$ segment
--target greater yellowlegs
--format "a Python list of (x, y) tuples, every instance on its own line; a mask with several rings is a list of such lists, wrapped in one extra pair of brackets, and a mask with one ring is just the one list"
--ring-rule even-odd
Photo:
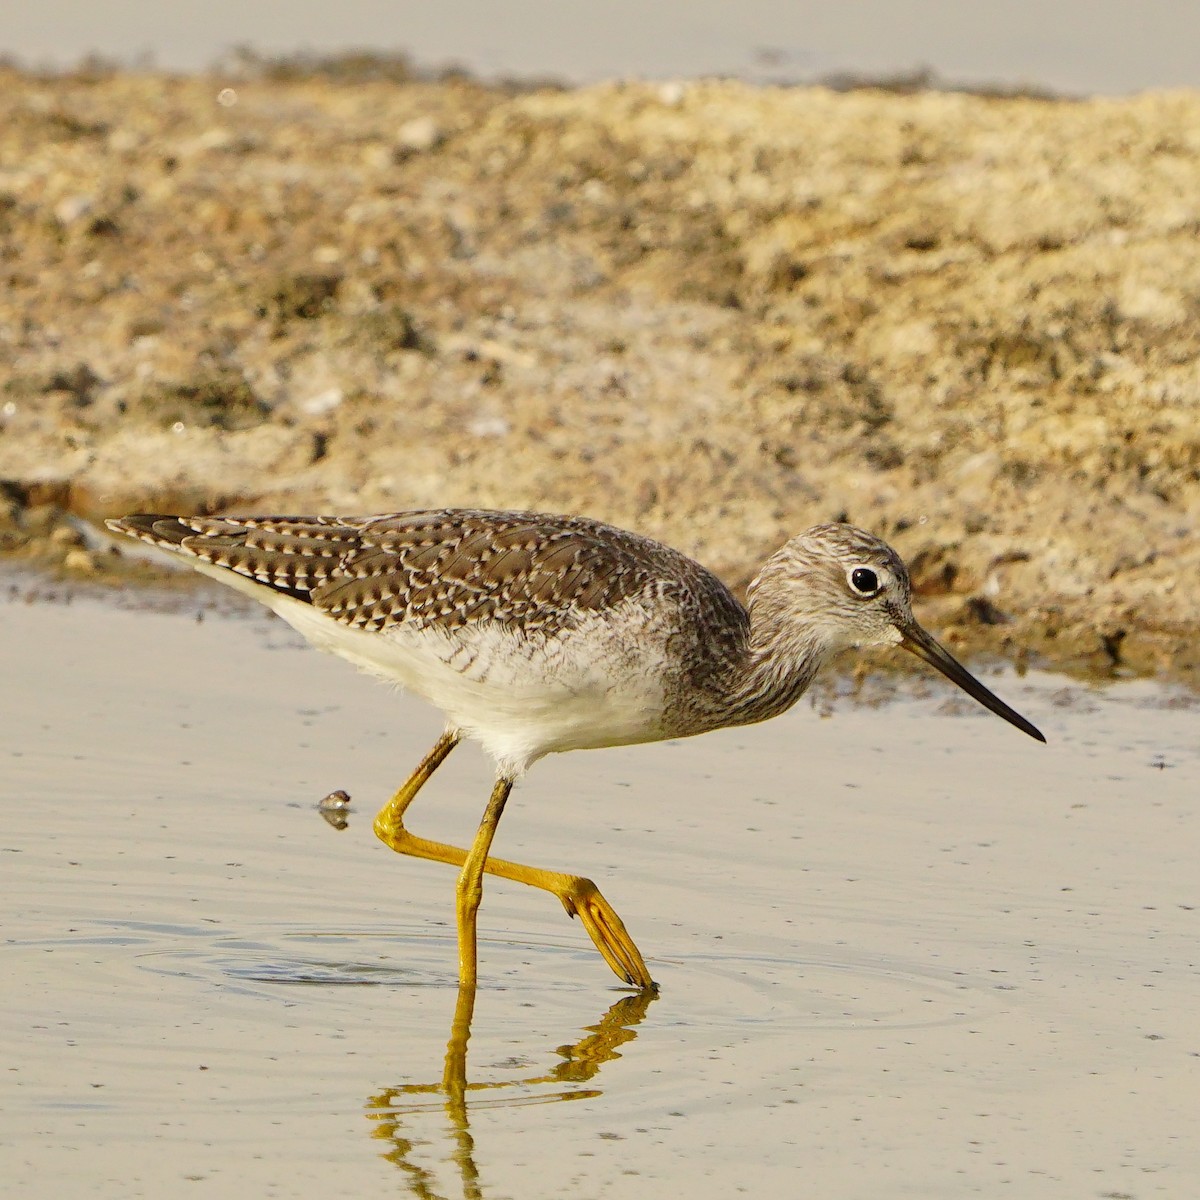
[[(317, 646), (422, 696), (446, 714), (447, 730), (374, 821), (376, 834), (395, 851), (459, 866), (456, 902), (461, 984), (473, 987), (476, 979), (476, 919), (485, 871), (550, 891), (581, 921), (611, 969), (639, 989), (654, 986), (642, 956), (617, 914), (590, 880), (489, 857), (490, 845), (512, 785), (546, 753), (677, 738), (775, 717), (796, 703), (823, 664), (842, 647), (899, 645), (925, 660), (990, 710), (1041, 742), (1040, 732), (979, 682), (914, 620), (908, 572), (897, 554), (879, 538), (846, 524), (818, 525), (788, 542), (762, 565), (743, 606), (721, 580), (689, 557), (652, 540), (593, 520), (523, 512), (438, 510), (365, 517), (197, 517), (137, 515), (107, 522), (111, 528), (181, 556), (199, 570), (263, 602)], [(403, 825), (404, 814), (424, 783), (464, 736), (478, 740), (496, 763), (496, 780), (470, 851), (414, 836)]]

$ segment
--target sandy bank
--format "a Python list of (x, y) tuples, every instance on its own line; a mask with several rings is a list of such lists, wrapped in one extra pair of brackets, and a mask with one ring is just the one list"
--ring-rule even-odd
[(45, 79), (7, 73), (0, 84), (0, 547), (83, 574), (108, 573), (116, 555), (72, 522), (143, 508), (367, 511), (462, 503), (585, 512), (665, 538), (740, 583), (781, 539), (816, 521), (842, 516), (888, 536), (912, 564), (926, 619), (960, 650), (1031, 651), (1063, 664), (1200, 678), (1200, 539), (1200, 96), (1182, 93), (1077, 103), (948, 95), (758, 89), (727, 83), (515, 92), (470, 84), (244, 80), (126, 75)]

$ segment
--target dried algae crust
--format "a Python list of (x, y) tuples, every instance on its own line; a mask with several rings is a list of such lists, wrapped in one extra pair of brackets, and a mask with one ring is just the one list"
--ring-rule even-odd
[(1200, 94), (1176, 93), (1084, 102), (758, 88), (727, 82), (518, 91), (459, 81), (384, 84), (119, 74), (45, 78), (0, 74), (0, 548), (102, 574), (113, 558), (62, 521), (147, 508), (370, 511), (456, 503), (583, 512), (665, 539), (740, 583), (783, 538), (814, 522), (843, 516), (892, 540), (912, 565), (925, 617), (961, 651), (1029, 649), (1055, 661), (1200, 679)]

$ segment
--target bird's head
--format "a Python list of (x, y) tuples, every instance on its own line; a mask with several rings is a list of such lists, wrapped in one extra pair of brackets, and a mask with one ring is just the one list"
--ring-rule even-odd
[(845, 523), (815, 526), (787, 543), (769, 562), (751, 587), (750, 608), (780, 630), (789, 628), (823, 657), (845, 648), (898, 645), (924, 660), (990, 710), (1038, 740), (1045, 741), (1041, 733), (976, 679), (916, 621), (911, 608), (911, 585), (908, 571), (897, 553), (878, 537)]

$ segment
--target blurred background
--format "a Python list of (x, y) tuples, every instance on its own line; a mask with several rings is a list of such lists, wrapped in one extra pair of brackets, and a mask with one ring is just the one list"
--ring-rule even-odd
[(440, 4), (368, 0), (267, 2), (118, 0), (84, 5), (75, 0), (47, 0), (41, 4), (7, 6), (0, 47), (27, 65), (66, 66), (91, 53), (164, 69), (194, 71), (210, 66), (235, 45), (247, 45), (264, 54), (335, 53), (351, 47), (406, 51), (422, 66), (459, 65), (486, 77), (548, 75), (573, 83), (630, 75), (650, 79), (720, 73), (760, 81), (808, 82), (845, 73), (874, 76), (927, 71), (951, 85), (1035, 86), (1071, 93), (1119, 94), (1147, 88), (1192, 86), (1200, 82), (1200, 5), (1180, 0), (1060, 0), (1004, 0), (983, 5), (937, 0), (861, 0), (846, 4), (752, 0), (733, 5), (716, 0), (612, 0), (602, 5), (535, 0), (461, 0)]
[(819, 520), (849, 520), (889, 538), (910, 564), (925, 615), (961, 652), (1035, 653), (1102, 672), (1200, 673), (1200, 610), (1178, 581), (1200, 569), (1200, 168), (1200, 6), (1181, 3), (883, 2), (506, 3), (45, 2), (8, 8), (0, 32), (0, 238), (0, 552), (88, 578), (126, 565), (96, 526), (123, 511), (360, 512), (457, 505), (586, 513), (678, 545), (740, 587), (785, 538)]

